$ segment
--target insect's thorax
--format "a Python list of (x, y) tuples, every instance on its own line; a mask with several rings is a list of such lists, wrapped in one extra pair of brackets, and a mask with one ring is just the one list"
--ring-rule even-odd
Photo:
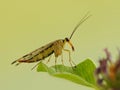
[(65, 44), (64, 39), (58, 39), (60, 40), (56, 40), (53, 44), (53, 48), (52, 46), (55, 56), (56, 57), (57, 57), (62, 54), (62, 49), (63, 49)]

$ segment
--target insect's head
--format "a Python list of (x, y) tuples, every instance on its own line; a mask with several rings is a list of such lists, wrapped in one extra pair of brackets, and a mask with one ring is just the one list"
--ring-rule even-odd
[(70, 39), (69, 38), (65, 38), (64, 41), (68, 43), (71, 47), (74, 52), (74, 47), (70, 41)]

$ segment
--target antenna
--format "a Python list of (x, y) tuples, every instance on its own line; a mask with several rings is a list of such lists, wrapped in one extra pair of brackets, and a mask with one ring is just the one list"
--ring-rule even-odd
[(80, 25), (84, 22), (90, 17), (93, 15), (88, 15), (89, 13), (88, 11), (85, 15), (79, 22), (73, 30), (73, 31), (69, 39), (71, 39), (74, 33)]

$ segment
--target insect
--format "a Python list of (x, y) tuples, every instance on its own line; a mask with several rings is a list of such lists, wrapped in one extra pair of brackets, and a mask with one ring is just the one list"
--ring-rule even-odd
[(61, 56), (61, 61), (64, 66), (63, 59), (62, 51), (67, 51), (69, 54), (69, 61), (71, 66), (73, 67), (72, 63), (73, 64), (76, 65), (71, 59), (71, 54), (70, 50), (64, 48), (65, 44), (67, 43), (71, 46), (72, 50), (73, 51), (74, 51), (74, 47), (70, 41), (73, 35), (79, 26), (91, 16), (92, 15), (88, 15), (88, 12), (79, 22), (73, 30), (73, 31), (69, 38), (61, 39), (54, 41), (44, 46), (37, 49), (30, 53), (25, 55), (17, 60), (13, 61), (11, 64), (17, 63), (16, 64), (16, 66), (22, 63), (27, 63), (40, 62), (36, 64), (32, 69), (33, 69), (43, 60), (48, 57), (49, 57), (48, 61), (46, 62), (49, 62), (52, 55), (53, 53), (55, 56), (55, 67), (56, 65), (58, 56), (62, 55)]

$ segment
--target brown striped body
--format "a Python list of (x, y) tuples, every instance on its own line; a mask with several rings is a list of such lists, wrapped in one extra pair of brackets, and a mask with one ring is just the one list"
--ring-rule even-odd
[(57, 57), (62, 54), (62, 49), (63, 49), (65, 44), (67, 41), (66, 40), (70, 41), (67, 39), (60, 39), (58, 40), (57, 40), (46, 45), (40, 48), (39, 48), (32, 52), (28, 54), (13, 62), (11, 63), (13, 64), (17, 62), (19, 63), (17, 64), (22, 63), (30, 63), (37, 62), (41, 60), (43, 60), (49, 56), (54, 53), (55, 57)]

